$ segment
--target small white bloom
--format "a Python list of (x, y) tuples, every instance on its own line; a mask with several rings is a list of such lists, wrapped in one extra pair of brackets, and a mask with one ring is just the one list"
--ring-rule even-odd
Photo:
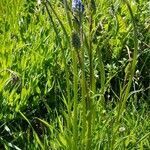
[(125, 127), (120, 127), (119, 130), (119, 132), (124, 132), (126, 130)]
[(42, 4), (41, 3), (41, 0), (37, 0), (38, 5)]

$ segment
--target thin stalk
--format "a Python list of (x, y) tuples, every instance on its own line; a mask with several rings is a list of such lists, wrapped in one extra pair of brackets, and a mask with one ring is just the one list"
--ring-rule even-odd
[(130, 5), (128, 1), (126, 0), (123, 1), (125, 2), (127, 6), (132, 20), (134, 35), (134, 45), (133, 60), (131, 66), (131, 71), (130, 69), (131, 74), (129, 78), (129, 80), (126, 88), (124, 93), (121, 94), (123, 94), (122, 97), (122, 101), (123, 99), (122, 104), (120, 110), (119, 108), (118, 120), (120, 120), (121, 116), (122, 113), (125, 108), (126, 101), (127, 101), (131, 86), (135, 71), (137, 60), (138, 49), (138, 45), (137, 30), (136, 25), (133, 13)]
[(86, 149), (90, 149), (91, 147), (92, 130), (93, 118), (93, 112), (94, 110), (93, 105), (93, 101), (92, 97), (95, 92), (96, 87), (95, 86), (94, 70), (93, 67), (93, 53), (92, 38), (91, 39), (92, 35), (93, 22), (92, 5), (92, 1), (90, 0), (89, 3), (89, 7), (88, 5), (89, 9), (89, 32), (88, 43), (89, 47), (88, 51), (89, 53), (90, 71), (90, 91), (89, 89), (90, 98), (88, 100), (88, 106), (89, 112), (87, 120), (88, 124), (87, 142)]
[(106, 82), (106, 78), (104, 65), (102, 57), (102, 51), (101, 51), (103, 46), (106, 45), (108, 40), (110, 39), (111, 35), (110, 35), (106, 38), (105, 37), (102, 39), (106, 39), (103, 41), (103, 43), (101, 43), (101, 39), (99, 39), (96, 49), (96, 52), (98, 56), (99, 63), (100, 77), (101, 88), (100, 93), (100, 97), (99, 99), (101, 102), (102, 107), (105, 107), (105, 100), (104, 96), (106, 88), (107, 88), (108, 84), (109, 83), (111, 79)]
[(66, 79), (67, 85), (67, 89), (68, 103), (70, 102), (70, 88), (69, 77), (69, 73), (66, 60), (65, 58), (65, 54), (61, 41), (61, 37), (60, 39), (59, 33), (55, 24), (53, 20), (47, 5), (48, 4), (44, 3), (45, 6), (50, 20), (53, 26), (54, 30), (56, 34), (57, 40), (60, 45), (60, 48), (62, 52), (62, 55), (63, 61), (65, 65), (65, 69)]
[[(81, 67), (82, 75), (82, 79), (81, 83), (82, 91), (82, 110), (83, 108), (82, 113), (83, 124), (82, 127), (82, 133), (83, 145), (82, 146), (84, 146), (84, 142), (86, 134), (86, 106), (87, 92), (87, 86), (85, 74), (84, 58), (84, 47), (81, 52), (82, 62), (82, 69)], [(83, 149), (85, 147), (81, 148)]]
[(88, 96), (87, 95), (87, 86), (85, 74), (85, 69), (84, 58), (85, 50), (84, 52), (83, 37), (83, 29), (82, 18), (82, 14), (80, 13), (79, 12), (80, 32), (81, 47), (80, 52), (81, 50), (81, 57), (80, 64), (82, 77), (81, 82), (81, 87), (82, 89), (81, 94), (82, 110), (82, 136), (81, 134), (82, 138), (81, 137), (82, 141), (81, 149), (84, 149), (85, 142), (86, 136), (86, 127), (87, 129), (86, 124), (86, 100)]
[[(126, 4), (130, 14), (132, 21), (133, 28), (134, 34), (134, 46), (133, 59), (131, 63), (131, 68), (130, 72), (131, 72), (128, 83), (126, 83), (128, 84), (124, 86), (127, 86), (122, 89), (124, 89), (124, 93), (123, 91), (121, 95), (121, 100), (122, 100), (119, 105), (118, 113), (116, 121), (116, 125), (118, 125), (119, 125), (121, 119), (125, 109), (125, 105), (128, 98), (129, 98), (129, 94), (132, 82), (132, 80), (134, 76), (137, 60), (138, 49), (138, 45), (137, 30), (135, 21), (132, 9), (128, 1), (129, 0), (124, 0), (125, 4)], [(115, 138), (116, 133), (114, 132), (112, 138), (111, 149), (113, 150), (114, 146)], [(117, 131), (119, 127), (120, 126), (117, 126), (116, 130), (115, 131)]]
[(68, 7), (68, 3), (67, 0), (63, 0), (64, 2), (65, 9), (67, 17), (68, 22), (71, 29), (72, 29), (72, 24), (70, 15), (68, 9), (69, 11)]
[[(44, 3), (45, 6), (47, 11), (48, 15), (53, 27), (56, 34), (56, 38), (59, 44), (62, 54), (63, 64), (64, 62), (65, 68), (66, 79), (67, 89), (67, 99), (68, 107), (67, 109), (69, 117), (68, 117), (67, 121), (68, 129), (71, 129), (71, 103), (70, 88), (69, 77), (69, 73), (66, 60), (65, 57), (65, 53), (61, 42), (61, 38), (60, 38), (58, 30), (54, 22), (48, 7), (47, 4), (48, 3)], [(71, 145), (70, 143), (69, 145)]]
[(74, 119), (73, 123), (74, 121), (73, 126), (73, 141), (74, 139), (73, 144), (73, 150), (76, 150), (77, 149), (77, 145), (78, 141), (77, 142), (78, 136), (78, 129), (77, 125), (78, 127), (77, 122), (78, 122), (77, 115), (78, 115), (77, 112), (78, 94), (78, 73), (77, 64), (77, 60), (76, 51), (74, 50), (72, 51), (73, 67), (73, 72), (74, 78), (73, 85), (74, 91), (73, 89), (74, 93), (74, 108), (73, 106), (74, 110)]
[(57, 14), (55, 10), (51, 4), (48, 0), (46, 0), (46, 1), (50, 7), (52, 11), (57, 19), (64, 33), (64, 35), (65, 35), (67, 40), (69, 41), (70, 39), (66, 30), (66, 29), (61, 20)]
[(102, 55), (101, 48), (97, 48), (100, 50), (96, 53), (98, 53), (99, 63), (100, 73), (101, 81), (100, 79), (101, 87), (101, 91), (100, 98), (102, 106), (103, 107), (104, 107), (105, 101), (104, 95), (105, 87), (105, 71), (104, 64), (102, 59)]
[[(105, 107), (104, 103), (105, 104), (104, 92), (105, 94), (105, 71), (103, 62), (101, 56), (99, 56), (100, 60), (101, 76), (101, 98), (102, 106)], [(101, 55), (100, 53), (99, 55)]]

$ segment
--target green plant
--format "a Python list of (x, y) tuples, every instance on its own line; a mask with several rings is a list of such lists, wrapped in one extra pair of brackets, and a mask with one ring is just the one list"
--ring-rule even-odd
[(150, 60), (149, 51), (149, 4), (148, 0), (130, 1), (125, 0), (123, 1), (98, 0), (80, 1), (79, 5), (72, 8), (71, 1), (42, 0), (40, 4), (36, 0), (15, 1), (1, 0), (0, 3), (0, 94), (0, 149), (55, 149), (65, 149), (74, 150), (83, 149), (150, 149), (149, 106), (149, 58)]

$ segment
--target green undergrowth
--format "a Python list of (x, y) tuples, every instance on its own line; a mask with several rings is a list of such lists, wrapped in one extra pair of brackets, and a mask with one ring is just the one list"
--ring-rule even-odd
[(135, 149), (146, 150), (150, 149), (150, 70), (150, 4), (148, 0), (100, 0), (83, 0), (84, 8), (84, 13), (73, 12), (71, 6), (71, 0), (54, 0), (50, 1), (46, 0), (41, 1), (31, 0), (1, 0), (0, 3), (0, 149), (33, 150), (50, 150), (48, 149), (57, 150), (112, 150)]

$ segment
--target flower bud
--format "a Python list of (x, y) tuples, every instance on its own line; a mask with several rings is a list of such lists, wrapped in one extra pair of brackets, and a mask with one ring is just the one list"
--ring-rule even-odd
[(80, 37), (79, 36), (77, 32), (73, 32), (72, 35), (72, 46), (76, 49), (80, 49), (81, 45)]

